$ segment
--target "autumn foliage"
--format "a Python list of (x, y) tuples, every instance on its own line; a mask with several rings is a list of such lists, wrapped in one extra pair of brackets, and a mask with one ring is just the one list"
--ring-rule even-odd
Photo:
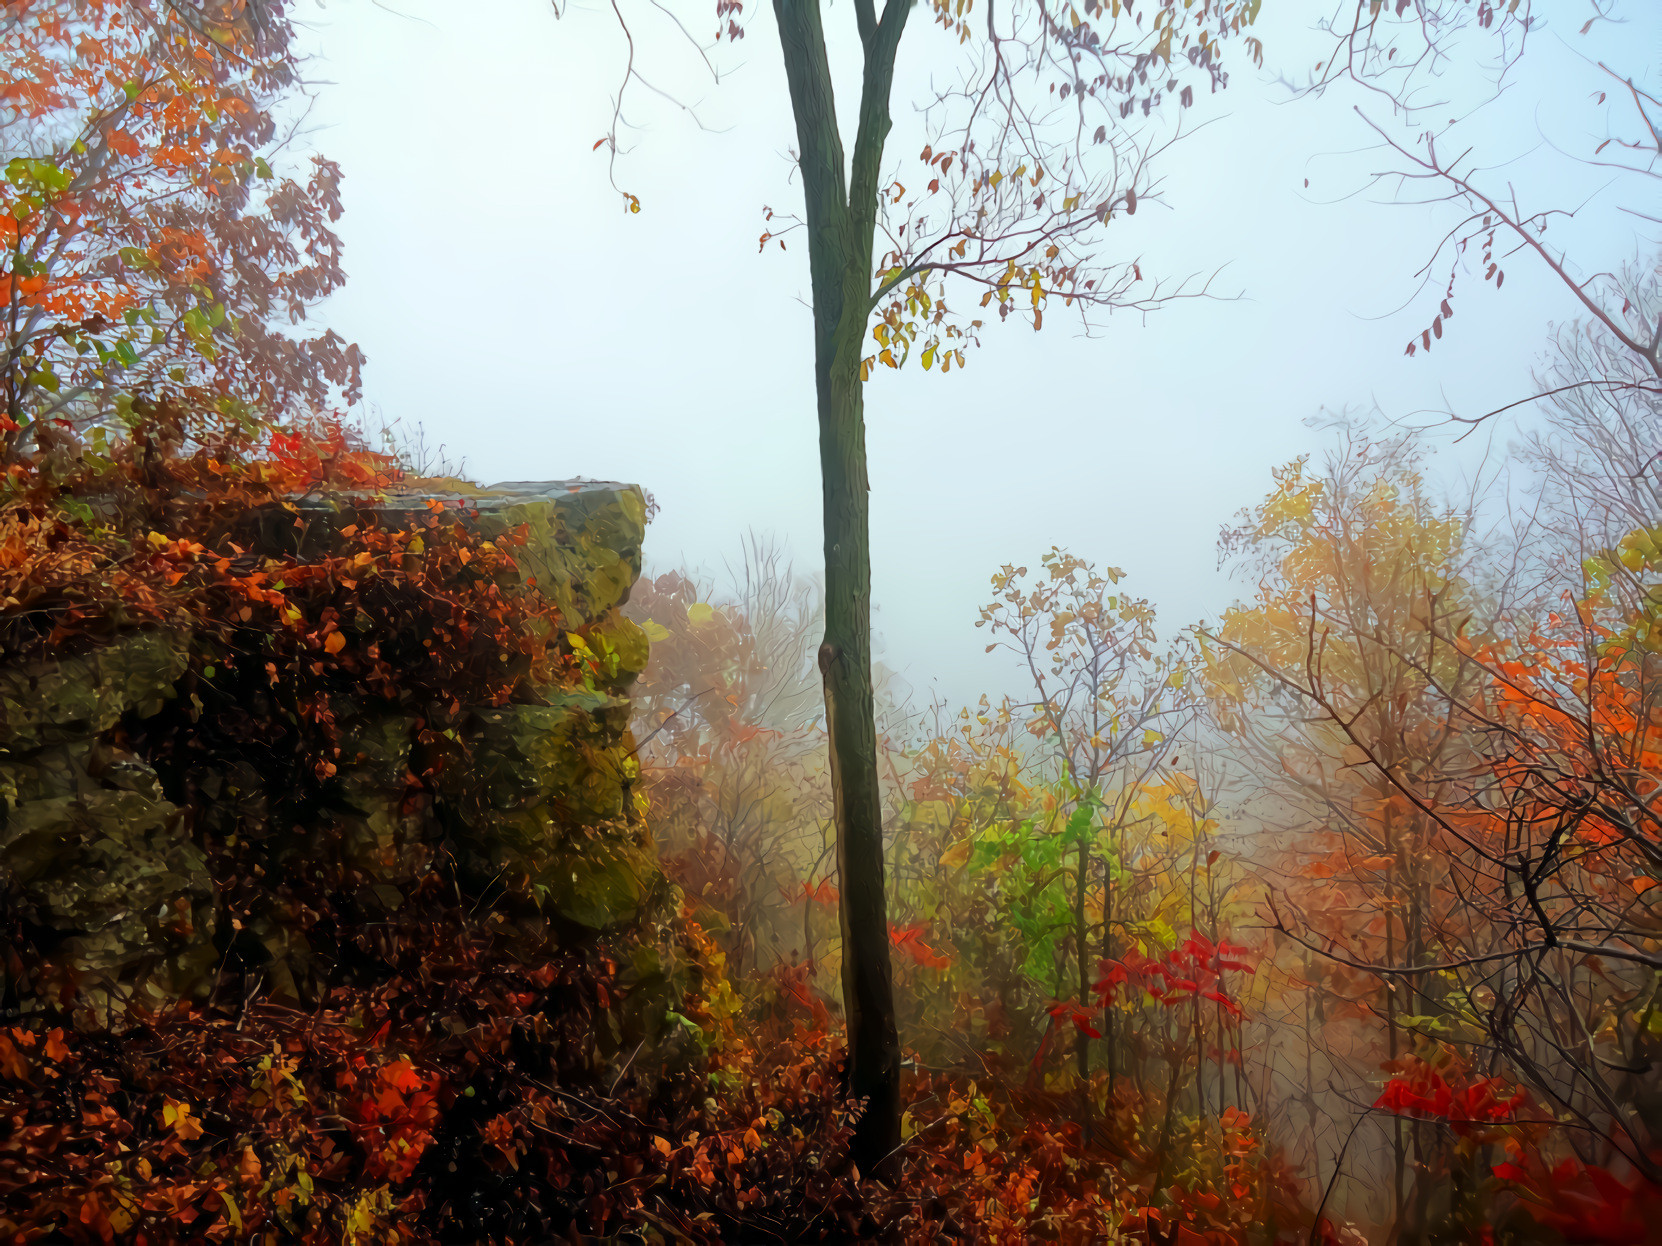
[(294, 332), (312, 306), (343, 282), (339, 242), (329, 226), (340, 215), (339, 169), (319, 158), (301, 175), (285, 175), (271, 165), (297, 119), (299, 77), (285, 5), (263, 0), (206, 0), (184, 4), (119, 0), (14, 0), (0, 21), (0, 123), (9, 159), (0, 186), (0, 238), (8, 256), (0, 287), (6, 325), (0, 376), (5, 398), (5, 446), (47, 446), (53, 430), (97, 428), (139, 394), (163, 387), (222, 417), (290, 417), (357, 397), (362, 356), (331, 330), (307, 338)]
[[(0, 21), (0, 121), (13, 150), (1, 189), (6, 409), (0, 420), (0, 673), (61, 671), (139, 637), (164, 638), (166, 689), (88, 729), (26, 800), (8, 777), (0, 917), (0, 1236), (17, 1243), (1038, 1242), (1205, 1246), (1642, 1243), (1662, 1220), (1660, 902), (1662, 527), (1635, 525), (1532, 595), (1498, 578), (1475, 519), (1436, 498), (1409, 443), (1354, 435), (1325, 467), (1293, 462), (1223, 543), (1250, 592), (1214, 626), (1173, 637), (1114, 570), (1058, 549), (997, 571), (978, 625), (1029, 686), (1022, 696), (922, 709), (880, 668), (875, 689), (888, 924), (867, 931), (892, 962), (903, 1051), (899, 1147), (862, 1173), (839, 997), (845, 945), (821, 675), (822, 593), (754, 539), (729, 594), (684, 571), (642, 578), (628, 607), (653, 660), (633, 687), (598, 624), (568, 617), (527, 571), (528, 524), (486, 530), (465, 486), (419, 480), (331, 409), (358, 392), (357, 348), (295, 329), (340, 282), (338, 170), (320, 158), (301, 176), (273, 167), (301, 82), (283, 3), (17, 0)], [(28, 897), (80, 842), (18, 808), (72, 806), (90, 791), (117, 808), (166, 806), (181, 886), (137, 916), (143, 955), (93, 966)], [(480, 791), (489, 716), (529, 710), (545, 744), (558, 706), (622, 717), (626, 693), (636, 713), (614, 810), (586, 823), (561, 794), (512, 854), (486, 842), (505, 810)], [(964, 361), (925, 266), (897, 252), (878, 274), (877, 363)], [(629, 920), (584, 922), (559, 907), (539, 852), (648, 847), (658, 855)], [(1017, 208), (1039, 179), (926, 147), (929, 191)], [(1088, 297), (1057, 249), (993, 265), (983, 305)], [(389, 724), (391, 800), (372, 812), (355, 776), (375, 758), (365, 725)], [(1171, 60), (1177, 7), (1164, 2), (1136, 66)], [(1133, 184), (1101, 205), (1063, 197), (1062, 216), (1135, 211)], [(1258, 5), (1202, 6), (1238, 35)], [(71, 859), (70, 882), (96, 891), (98, 869)], [(936, 6), (936, 22), (962, 36), (963, 12)], [(7, 774), (36, 763), (1, 743)]]
[[(753, 791), (794, 814), (816, 798), (817, 725), (757, 686), (776, 657), (750, 627), (685, 601), (687, 628), (724, 628), (722, 695), (667, 731), (683, 781), (660, 789), (660, 828), (689, 900), (657, 930), (559, 938), (529, 878), (484, 872), (462, 834), (475, 813), (455, 793), (473, 763), (469, 715), (605, 681), (605, 645), (573, 632), (515, 562), (523, 531), (484, 540), (463, 500), (310, 529), (299, 500), (419, 491), (392, 459), (315, 409), (356, 389), (356, 351), (327, 335), (308, 343), (279, 330), (339, 282), (335, 172), (320, 162), (308, 182), (283, 181), (267, 162), (284, 92), (295, 84), (282, 9), (273, 5), (20, 7), (5, 28), (7, 123), (34, 145), (8, 169), (8, 440), (0, 538), (0, 655), (9, 664), (64, 662), (139, 632), (180, 637), (184, 666), (159, 710), (124, 717), (93, 761), (97, 783), (137, 766), (190, 814), (190, 842), (212, 881), (212, 903), (165, 905), (152, 933), (162, 962), (206, 946), (208, 974), (181, 989), (153, 966), (109, 983), (87, 975), (7, 899), (6, 1024), (0, 1035), (0, 1225), (18, 1241), (525, 1241), (638, 1233), (666, 1240), (1097, 1240), (1116, 1233), (1232, 1240), (1258, 1219), (1297, 1221), (1293, 1191), (1238, 1109), (1220, 1126), (1218, 1163), (1161, 1171), (1169, 1147), (1087, 1148), (1066, 1096), (1039, 1079), (1020, 1089), (959, 1068), (910, 1071), (899, 1184), (877, 1185), (848, 1162), (859, 1103), (845, 1097), (840, 1030), (813, 961), (792, 968), (738, 932), (771, 911), (823, 911), (837, 897), (823, 870), (763, 860), (742, 808)], [(362, 721), (380, 714), (415, 724), (399, 816), (440, 813), (456, 833), (366, 848), (335, 818)], [(888, 932), (905, 972), (935, 978), (961, 962), (960, 931), (921, 913)], [(646, 991), (647, 961), (673, 967), (668, 995)], [(1133, 1119), (1149, 1104), (1117, 1092), (1105, 1110)]]

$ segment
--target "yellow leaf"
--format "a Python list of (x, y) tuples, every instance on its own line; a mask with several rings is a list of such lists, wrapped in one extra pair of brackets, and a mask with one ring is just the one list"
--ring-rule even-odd
[(168, 1126), (184, 1140), (193, 1140), (202, 1136), (202, 1128), (199, 1122), (192, 1119), (192, 1110), (189, 1104), (165, 1099), (161, 1114), (164, 1125)]
[(670, 638), (670, 633), (668, 629), (649, 619), (640, 624), (650, 643), (659, 643)]
[(242, 1232), (244, 1226), (240, 1211), (236, 1203), (229, 1193), (220, 1190), (220, 1196), (225, 1205), (233, 1232)]
[(688, 619), (694, 626), (703, 626), (712, 622), (714, 617), (713, 607), (705, 603), (696, 603), (688, 608)]

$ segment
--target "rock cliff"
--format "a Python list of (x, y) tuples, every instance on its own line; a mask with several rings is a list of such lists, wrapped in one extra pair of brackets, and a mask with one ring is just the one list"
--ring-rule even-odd
[[(324, 796), (297, 813), (286, 805), (256, 741), (174, 740), (165, 758), (145, 745), (157, 715), (190, 714), (181, 677), (189, 666), (213, 676), (211, 641), (184, 630), (132, 630), (75, 656), (0, 670), (0, 887), (34, 964), (24, 965), (15, 948), (5, 969), (8, 1008), (20, 1011), (76, 999), (100, 1009), (210, 996), (230, 962), (257, 967), (266, 991), (299, 1001), (350, 969), (295, 879), (320, 872), (364, 921), (397, 909), (411, 889), (443, 866), (481, 895), (514, 892), (521, 920), (564, 942), (638, 926), (672, 899), (646, 833), (629, 721), (629, 688), (647, 661), (647, 637), (620, 612), (639, 573), (647, 508), (635, 486), (592, 482), (515, 482), (480, 490), (454, 482), (419, 483), (395, 493), (300, 499), (249, 517), (247, 541), (256, 551), (306, 560), (327, 556), (353, 525), (413, 526), (442, 508), (487, 538), (524, 532), (515, 557), (522, 580), (559, 606), (564, 641), (590, 656), (593, 675), (578, 686), (544, 687), (524, 702), (457, 707), (444, 731), (445, 765), (417, 762), (433, 752), (422, 713), (347, 703), (327, 707), (342, 749)], [(216, 876), (215, 860), (253, 842), (266, 889), (231, 909), (230, 878)], [(638, 977), (660, 973), (656, 957), (644, 956)]]

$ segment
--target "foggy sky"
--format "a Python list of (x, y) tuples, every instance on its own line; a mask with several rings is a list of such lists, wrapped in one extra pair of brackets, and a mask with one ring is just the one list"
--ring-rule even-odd
[[(818, 567), (821, 539), (805, 247), (757, 253), (764, 204), (788, 211), (800, 203), (787, 154), (794, 140), (770, 6), (751, 3), (749, 37), (719, 58), (721, 85), (700, 81), (688, 52), (657, 28), (639, 30), (642, 61), (697, 110), (702, 130), (676, 108), (638, 92), (629, 113), (642, 127), (619, 167), (619, 184), (642, 198), (642, 213), (626, 215), (593, 143), (605, 132), (625, 50), (607, 6), (576, 7), (560, 20), (539, 1), (304, 0), (318, 94), (304, 141), (344, 166), (347, 288), (326, 306), (324, 320), (367, 351), (366, 400), (386, 418), (423, 427), (480, 481), (580, 476), (640, 482), (663, 507), (646, 541), (650, 567), (721, 566), (748, 527), (783, 537), (804, 571)], [(1569, 295), (1522, 255), (1509, 263), (1504, 292), (1465, 280), (1447, 334), (1429, 356), (1405, 357), (1404, 344), (1431, 320), (1447, 271), (1421, 293), (1415, 274), (1457, 215), (1445, 206), (1403, 207), (1369, 187), (1369, 174), (1390, 166), (1344, 92), (1292, 104), (1268, 74), (1236, 73), (1211, 123), (1167, 154), (1164, 196), (1110, 244), (1168, 276), (1223, 270), (1218, 289), (1241, 299), (1177, 304), (1151, 316), (1117, 315), (1092, 339), (1055, 311), (1039, 335), (1023, 324), (991, 325), (962, 373), (879, 372), (867, 389), (875, 616), (882, 658), (917, 687), (958, 699), (1019, 689), (1019, 680), (972, 625), (1000, 563), (1034, 564), (1053, 543), (1127, 571), (1126, 589), (1154, 600), (1168, 629), (1215, 614), (1243, 591), (1216, 571), (1218, 527), (1269, 491), (1271, 467), (1327, 444), (1306, 422), (1323, 408), (1378, 408), (1410, 423), (1435, 422), (1430, 410), (1480, 411), (1526, 396), (1549, 322), (1575, 315)], [(1490, 184), (1515, 183), (1525, 207), (1574, 206), (1599, 184), (1572, 163), (1605, 135), (1585, 57), (1607, 58), (1654, 83), (1662, 42), (1662, 6), (1627, 0), (1627, 24), (1576, 37), (1587, 5), (1558, 0), (1502, 99), (1464, 124), (1488, 155)], [(1619, 211), (1615, 187), (1554, 228), (1591, 272), (1653, 249), (1655, 228)], [(923, 142), (906, 98), (953, 59), (953, 42), (917, 20), (904, 41), (887, 167), (903, 171)], [(1304, 32), (1320, 6), (1305, 0), (1266, 3), (1267, 68), (1297, 75), (1319, 54)], [(1486, 442), (1479, 436), (1443, 456), (1450, 475), (1475, 469)], [(695, 34), (713, 32), (713, 4), (690, 9)], [(852, 25), (852, 5), (830, 4), (832, 34)], [(857, 98), (844, 72), (839, 107)], [(1495, 449), (1521, 426), (1496, 426)]]

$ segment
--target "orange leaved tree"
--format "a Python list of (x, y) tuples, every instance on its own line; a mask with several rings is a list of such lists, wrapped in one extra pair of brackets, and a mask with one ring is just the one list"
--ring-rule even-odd
[(282, 330), (343, 282), (339, 243), (329, 224), (340, 214), (338, 168), (318, 158), (304, 181), (277, 176), (270, 165), (285, 141), (278, 119), (298, 84), (284, 0), (15, 0), (0, 10), (0, 131), (8, 158), (0, 188), (0, 309), (5, 321), (0, 347), (0, 450), (9, 455), (49, 449), (53, 439), (119, 419), (133, 397), (167, 390), (190, 407), (229, 417), (293, 415), (357, 396), (361, 355), (330, 330), (307, 339)]
[[(1259, 59), (1262, 44), (1247, 36), (1262, 0), (1083, 0), (1075, 6), (1036, 0), (977, 8), (969, 1), (855, 0), (848, 10), (857, 40), (859, 96), (849, 136), (837, 117), (823, 6), (813, 0), (775, 0), (773, 8), (796, 129), (803, 216), (762, 235), (763, 246), (785, 228), (805, 230), (813, 315), (815, 400), (820, 434), (825, 566), (825, 634), (818, 656), (826, 706), (839, 875), (849, 1094), (864, 1101), (853, 1159), (866, 1172), (886, 1162), (900, 1144), (899, 1053), (888, 944), (877, 736), (871, 671), (870, 558), (863, 387), (878, 366), (961, 367), (981, 328), (980, 308), (1042, 324), (1047, 310), (1105, 311), (1118, 307), (1149, 308), (1185, 290), (1148, 282), (1136, 263), (1103, 255), (1104, 227), (1152, 195), (1151, 161), (1176, 135), (1156, 122), (1158, 106), (1181, 107), (1226, 83), (1223, 46), (1237, 38)], [(920, 101), (919, 168), (899, 179), (885, 168), (898, 53), (910, 21), (915, 40), (938, 56), (942, 86)], [(635, 21), (683, 19), (657, 2), (615, 7), (630, 50), (612, 130), (601, 142), (616, 159), (624, 93), (641, 79), (632, 28)], [(748, 15), (740, 0), (717, 0), (718, 39), (742, 39)], [(962, 292), (977, 303), (967, 315), (953, 300)], [(624, 191), (625, 206), (638, 212), (640, 200)]]
[[(1445, 713), (1440, 689), (1465, 694), (1481, 675), (1442, 638), (1444, 629), (1481, 628), (1482, 601), (1475, 587), (1466, 517), (1435, 500), (1422, 477), (1410, 443), (1371, 440), (1352, 429), (1320, 470), (1301, 459), (1276, 473), (1276, 489), (1225, 537), (1237, 565), (1258, 572), (1255, 599), (1229, 611), (1206, 640), (1207, 682), (1216, 717), (1247, 766), (1265, 782), (1259, 797), (1277, 810), (1260, 852), (1277, 882), (1277, 913), (1300, 916), (1322, 969), (1303, 968), (1297, 942), (1283, 946), (1281, 970), (1312, 985), (1314, 1012), (1287, 1035), (1306, 1044), (1302, 1059), (1291, 1048), (1282, 1055), (1288, 1068), (1330, 1068), (1329, 1085), (1402, 1056), (1422, 1037), (1444, 1031), (1459, 1004), (1432, 965), (1476, 936), (1449, 870), (1453, 835), (1436, 810), (1468, 765), (1466, 725)], [(1444, 1138), (1392, 1117), (1381, 1155), (1362, 1136), (1352, 1161), (1390, 1179), (1388, 1215), (1401, 1234), (1421, 1231), (1431, 1216), (1432, 1183), (1423, 1175), (1437, 1166)], [(1325, 1097), (1307, 1077), (1303, 1105), (1314, 1134)], [(1439, 795), (1427, 803), (1409, 799), (1392, 776)], [(1396, 979), (1381, 979), (1361, 967), (1379, 962), (1403, 966)]]

